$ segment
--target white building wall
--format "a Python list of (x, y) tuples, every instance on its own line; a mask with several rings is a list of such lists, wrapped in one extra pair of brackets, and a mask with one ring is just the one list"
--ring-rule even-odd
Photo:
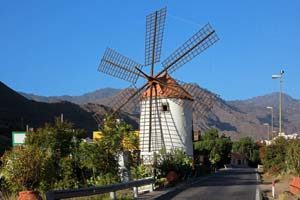
[[(192, 101), (188, 100), (180, 99), (176, 99), (158, 98), (157, 101), (153, 97), (152, 108), (152, 112), (151, 149), (149, 153), (149, 135), (150, 107), (150, 103), (149, 99), (141, 101), (140, 133), (140, 148), (142, 157), (149, 156), (153, 155), (154, 152), (158, 152), (162, 149), (170, 150), (173, 148), (180, 148), (184, 150), (188, 155), (193, 156), (192, 126)], [(169, 109), (168, 111), (163, 111), (162, 105), (168, 105)]]

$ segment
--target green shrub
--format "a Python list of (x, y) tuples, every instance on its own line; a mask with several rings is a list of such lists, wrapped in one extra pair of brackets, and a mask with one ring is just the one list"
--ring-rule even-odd
[(108, 174), (105, 174), (101, 176), (91, 177), (87, 182), (89, 186), (93, 186), (98, 185), (96, 186), (107, 185), (114, 184), (119, 182), (120, 181), (118, 177), (118, 176), (114, 175), (116, 174), (106, 173)]
[(285, 172), (287, 167), (286, 164), (286, 156), (287, 148), (289, 145), (289, 141), (283, 138), (284, 137), (279, 137), (270, 145), (265, 147), (265, 150), (264, 155), (262, 161), (263, 164), (265, 169), (270, 172), (274, 174), (278, 174), (282, 172)]
[(2, 160), (3, 164), (1, 171), (2, 176), (4, 177), (11, 190), (15, 191), (26, 190), (35, 190), (39, 188), (42, 180), (46, 178), (47, 174), (47, 165), (50, 158), (38, 149), (36, 148), (30, 147), (24, 146), (26, 147), (15, 147), (10, 151), (6, 151), (4, 155), (1, 160)]
[(69, 157), (64, 157), (60, 159), (58, 164), (59, 168), (59, 170), (57, 170), (56, 179), (54, 183), (54, 186), (51, 187), (54, 189), (61, 189), (78, 188), (80, 183), (79, 182), (78, 177), (76, 173), (76, 167), (74, 158), (71, 156), (67, 156)]
[(136, 179), (140, 179), (152, 176), (152, 167), (144, 165), (138, 165), (140, 166), (133, 167), (131, 168), (131, 172), (132, 178), (136, 180)]
[(159, 178), (167, 176), (170, 171), (175, 171), (179, 177), (179, 178), (183, 179), (192, 174), (192, 158), (186, 155), (185, 152), (180, 149), (172, 149), (171, 151), (161, 150), (160, 153), (156, 154), (154, 158), (155, 162), (154, 162), (153, 166), (157, 174), (155, 175)]
[(79, 148), (77, 152), (77, 156), (78, 164), (83, 173), (84, 173), (86, 177), (90, 177), (94, 179), (98, 176), (99, 177), (101, 177), (106, 174), (115, 174), (115, 176), (118, 176), (118, 162), (115, 154), (114, 154), (110, 151), (106, 151), (106, 149), (100, 142), (90, 143), (81, 142)]
[(287, 151), (286, 155), (287, 157), (286, 159), (287, 169), (293, 173), (299, 176), (300, 174), (300, 141), (298, 138), (297, 140), (293, 140), (289, 141), (289, 145), (287, 147)]
[[(127, 146), (136, 147), (137, 145), (136, 135), (131, 132), (131, 127), (124, 123), (119, 123), (112, 119), (108, 118), (105, 122), (102, 132), (103, 136), (100, 141), (93, 143), (82, 142), (81, 138), (85, 135), (82, 130), (77, 130), (73, 128), (72, 124), (56, 119), (54, 124), (47, 124), (43, 127), (31, 133), (26, 137), (24, 146), (13, 148), (5, 153), (2, 159), (2, 164), (0, 170), (0, 188), (6, 187), (9, 190), (15, 192), (25, 189), (31, 189), (43, 192), (56, 189), (68, 189), (84, 187), (95, 185), (103, 185), (112, 184), (120, 181), (118, 172), (119, 168), (118, 163), (118, 155), (126, 150)], [(125, 146), (123, 143), (124, 138), (129, 138)]]

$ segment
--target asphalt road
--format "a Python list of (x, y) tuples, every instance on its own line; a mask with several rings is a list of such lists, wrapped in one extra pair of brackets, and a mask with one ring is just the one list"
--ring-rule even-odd
[(258, 183), (255, 170), (246, 168), (248, 169), (230, 169), (223, 171), (189, 187), (189, 188), (181, 192), (172, 198), (170, 199), (177, 200), (228, 200), (255, 200), (256, 196), (256, 187)]

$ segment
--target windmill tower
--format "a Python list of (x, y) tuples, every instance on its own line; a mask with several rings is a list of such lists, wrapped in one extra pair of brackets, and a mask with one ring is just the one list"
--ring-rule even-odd
[[(157, 78), (166, 85), (172, 85), (172, 90), (157, 82), (154, 87), (148, 87), (141, 96), (140, 107), (141, 105), (140, 130), (140, 144), (141, 156), (145, 162), (150, 163), (154, 153), (164, 149), (168, 151), (172, 149), (179, 148), (185, 151), (188, 156), (193, 156), (192, 124), (193, 124), (192, 118), (193, 110), (193, 97), (187, 92), (170, 76), (166, 73)], [(151, 92), (154, 100), (150, 105), (151, 97)], [(150, 108), (152, 110), (150, 116)]]
[[(107, 48), (102, 59), (98, 70), (103, 73), (119, 78), (132, 83), (129, 89), (125, 90), (117, 102), (112, 102), (112, 107), (115, 108), (115, 113), (122, 110), (130, 112), (137, 105), (136, 101), (140, 101), (140, 149), (144, 162), (151, 158), (153, 153), (163, 149), (169, 150), (173, 148), (182, 148), (188, 155), (193, 156), (192, 132), (193, 122), (193, 111), (197, 112), (198, 116), (204, 116), (212, 107), (216, 99), (216, 96), (204, 90), (198, 90), (194, 85), (181, 83), (172, 78), (170, 74), (175, 71), (219, 40), (215, 31), (209, 23), (202, 28), (173, 53), (162, 62), (163, 69), (158, 73), (154, 75), (154, 65), (160, 61), (164, 28), (166, 16), (166, 7), (152, 13), (146, 17), (145, 67), (150, 69), (149, 75), (142, 70), (142, 65), (128, 58), (109, 48)], [(135, 84), (139, 78), (143, 78), (147, 81), (141, 87), (137, 88)]]

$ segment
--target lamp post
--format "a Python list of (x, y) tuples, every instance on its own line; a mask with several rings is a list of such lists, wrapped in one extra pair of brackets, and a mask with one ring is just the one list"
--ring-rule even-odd
[(272, 75), (272, 79), (279, 79), (280, 81), (280, 87), (279, 102), (279, 135), (283, 134), (282, 133), (282, 80), (284, 72), (284, 70), (282, 70), (281, 69), (280, 74), (276, 74)]
[(265, 126), (267, 126), (268, 134), (268, 140), (270, 140), (270, 136), (269, 123), (264, 123)]
[(273, 135), (274, 129), (274, 114), (273, 107), (269, 106), (265, 108), (272, 110), (271, 111), (271, 131)]

